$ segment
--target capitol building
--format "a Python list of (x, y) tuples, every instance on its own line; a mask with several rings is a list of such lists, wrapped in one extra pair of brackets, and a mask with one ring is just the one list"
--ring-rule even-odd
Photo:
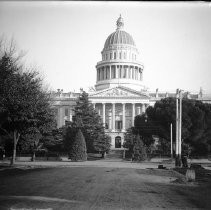
[[(144, 113), (148, 106), (153, 106), (157, 101), (167, 97), (176, 97), (176, 89), (174, 93), (166, 92), (159, 92), (157, 88), (155, 92), (149, 92), (147, 87), (145, 87), (143, 82), (144, 66), (140, 61), (139, 52), (132, 36), (124, 30), (124, 22), (121, 14), (116, 23), (116, 31), (110, 34), (107, 38), (101, 53), (102, 60), (96, 63), (96, 81), (95, 88), (91, 88), (88, 93), (90, 102), (92, 103), (97, 113), (100, 115), (105, 128), (106, 133), (111, 137), (111, 149), (121, 149), (124, 141), (124, 134), (127, 129), (134, 125), (134, 120), (135, 116)], [(72, 92), (64, 93), (59, 88), (58, 91), (52, 94), (53, 107), (56, 111), (57, 123), (57, 127), (62, 127), (66, 121), (71, 121), (74, 114), (73, 112), (76, 101), (80, 94), (80, 92)], [(204, 102), (211, 103), (211, 96), (204, 94), (201, 88), (199, 93), (195, 93), (185, 92), (182, 96), (191, 99), (200, 100)]]

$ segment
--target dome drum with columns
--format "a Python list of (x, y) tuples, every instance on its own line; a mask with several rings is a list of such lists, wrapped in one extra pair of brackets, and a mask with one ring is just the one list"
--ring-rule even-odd
[[(116, 26), (117, 26), (116, 31), (109, 35), (105, 42), (104, 47), (101, 53), (102, 55), (102, 60), (97, 63), (96, 68), (96, 84), (92, 91), (89, 91), (89, 99), (95, 108), (95, 109), (100, 116), (105, 127), (107, 134), (111, 136), (111, 141), (112, 149), (117, 150), (123, 149), (124, 135), (126, 129), (134, 125), (134, 120), (135, 116), (144, 113), (146, 109), (149, 105), (154, 105), (157, 101), (167, 97), (176, 97), (176, 93), (159, 92), (157, 88), (155, 93), (148, 92), (143, 83), (143, 65), (139, 60), (139, 52), (131, 35), (123, 30), (124, 24), (121, 14), (117, 21)], [(73, 112), (76, 101), (80, 93), (71, 92), (64, 94), (62, 90), (58, 90), (57, 93), (53, 93), (52, 98), (53, 106), (56, 112), (57, 124), (58, 127), (62, 127), (66, 121), (71, 121), (74, 114)], [(211, 103), (211, 96), (203, 93), (201, 88), (199, 93), (193, 94), (189, 92), (185, 93), (183, 97), (186, 97), (190, 99), (199, 100), (206, 103)]]

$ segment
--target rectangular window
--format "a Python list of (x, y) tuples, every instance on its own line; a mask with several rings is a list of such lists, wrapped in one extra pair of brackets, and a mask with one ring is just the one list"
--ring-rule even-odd
[(123, 129), (122, 128), (122, 121), (115, 121), (115, 128), (119, 130)]
[(124, 52), (124, 59), (126, 59), (126, 52)]
[(106, 53), (106, 55), (106, 61), (108, 58)]
[(114, 52), (114, 59), (116, 59), (116, 52)]
[(120, 51), (119, 55), (119, 59), (122, 59), (122, 55)]

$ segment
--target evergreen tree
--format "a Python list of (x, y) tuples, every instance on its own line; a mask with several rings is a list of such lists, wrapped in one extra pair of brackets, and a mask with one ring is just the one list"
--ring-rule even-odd
[(86, 161), (87, 159), (87, 154), (86, 143), (83, 135), (80, 129), (79, 129), (75, 137), (75, 139), (73, 143), (72, 142), (72, 146), (69, 154), (71, 160), (74, 161)]
[(102, 152), (102, 153), (108, 151), (110, 147), (110, 138), (106, 136), (104, 128), (100, 117), (94, 109), (93, 105), (89, 102), (88, 98), (88, 94), (84, 91), (83, 91), (80, 96), (77, 102), (74, 110), (75, 114), (73, 121), (72, 127), (75, 128), (80, 128), (82, 132), (84, 135), (87, 147), (87, 151), (90, 152), (97, 152), (95, 151)]
[(146, 160), (147, 157), (146, 148), (141, 138), (140, 137), (139, 133), (137, 136), (136, 134), (136, 137), (133, 150), (134, 152), (134, 160), (142, 161)]
[(136, 136), (138, 132), (135, 128), (136, 127), (132, 127), (128, 129), (127, 129), (125, 134), (124, 135), (124, 148), (127, 148), (128, 150), (129, 155), (132, 156), (134, 151), (133, 152), (134, 147), (134, 143), (135, 143)]

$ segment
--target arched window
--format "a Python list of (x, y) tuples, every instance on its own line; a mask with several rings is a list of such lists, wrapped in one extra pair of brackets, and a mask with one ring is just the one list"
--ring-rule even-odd
[(112, 53), (110, 53), (110, 59), (112, 59)]

